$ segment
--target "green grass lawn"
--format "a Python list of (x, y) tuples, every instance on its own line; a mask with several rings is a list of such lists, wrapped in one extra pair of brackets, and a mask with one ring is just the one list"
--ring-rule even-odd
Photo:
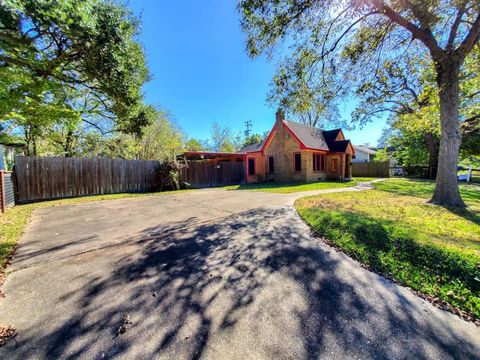
[(230, 190), (244, 190), (268, 192), (285, 194), (299, 192), (317, 190), (332, 189), (349, 187), (357, 185), (360, 182), (375, 180), (375, 178), (355, 178), (351, 181), (344, 182), (332, 181), (326, 181), (310, 183), (290, 183), (268, 182), (253, 184), (247, 184), (227, 186), (223, 188)]
[(367, 265), (373, 270), (389, 277), (424, 294), (456, 307), (480, 319), (480, 186), (472, 184), (461, 184), (461, 193), (469, 208), (462, 211), (436, 206), (426, 203), (434, 189), (434, 182), (399, 179), (390, 179), (384, 182), (374, 183), (375, 190), (360, 192), (336, 193), (304, 198), (297, 201), (296, 208), (304, 220), (320, 235), (352, 257)]
[[(3, 271), (10, 256), (14, 250), (17, 243), (21, 237), (31, 217), (32, 212), (36, 209), (57, 206), (70, 205), (103, 200), (112, 200), (117, 199), (158, 195), (173, 193), (173, 191), (164, 191), (166, 192), (146, 193), (130, 193), (114, 194), (90, 196), (57, 200), (40, 202), (23, 205), (18, 205), (8, 209), (4, 215), (0, 214), (0, 272)], [(180, 190), (183, 192), (189, 190)]]

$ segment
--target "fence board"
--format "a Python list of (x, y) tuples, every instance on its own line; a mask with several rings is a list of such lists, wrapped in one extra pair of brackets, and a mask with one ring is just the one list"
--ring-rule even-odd
[(357, 163), (352, 163), (352, 177), (389, 177), (389, 161), (385, 162), (379, 162)]
[(243, 162), (220, 162), (216, 164), (204, 161), (189, 161), (187, 166), (180, 169), (179, 179), (181, 182), (185, 182), (196, 188), (230, 185), (238, 184), (244, 181), (244, 176), (245, 166)]
[(15, 168), (17, 180), (18, 203), (33, 201), (78, 196), (127, 192), (141, 192), (157, 190), (159, 182), (157, 172), (160, 167), (160, 161), (133, 160), (93, 158), (27, 157), (17, 156)]

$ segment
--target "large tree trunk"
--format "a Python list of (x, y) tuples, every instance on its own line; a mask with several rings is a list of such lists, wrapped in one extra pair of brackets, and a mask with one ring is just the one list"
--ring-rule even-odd
[(439, 86), (441, 133), (437, 175), (435, 191), (430, 202), (435, 204), (452, 207), (466, 207), (460, 195), (457, 177), (457, 166), (458, 156), (461, 140), (461, 132), (459, 118), (459, 61), (453, 55), (446, 55), (442, 61), (436, 64), (437, 76), (437, 81)]

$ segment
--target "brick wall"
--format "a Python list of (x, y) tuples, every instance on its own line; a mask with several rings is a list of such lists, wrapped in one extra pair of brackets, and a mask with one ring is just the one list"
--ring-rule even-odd
[(314, 152), (308, 151), (304, 151), (301, 155), (306, 157), (306, 181), (308, 182), (312, 182), (324, 180), (326, 179), (326, 173), (325, 171), (321, 172), (314, 172), (313, 169), (313, 156)]
[[(333, 155), (328, 155), (326, 160), (327, 162), (327, 167), (326, 165), (327, 171), (327, 179), (330, 180), (343, 180), (344, 176), (344, 155), (340, 154), (335, 154)], [(332, 171), (332, 162), (333, 158), (337, 160), (337, 168), (335, 172)]]
[(285, 129), (281, 120), (277, 119), (276, 126), (276, 132), (271, 142), (266, 151), (265, 164), (268, 160), (268, 156), (274, 156), (274, 166), (275, 170), (274, 181), (287, 182), (306, 181), (306, 171), (308, 164), (308, 156), (302, 151), (302, 171), (298, 173), (293, 172), (293, 154), (296, 152), (300, 152), (300, 147), (298, 143), (289, 132)]

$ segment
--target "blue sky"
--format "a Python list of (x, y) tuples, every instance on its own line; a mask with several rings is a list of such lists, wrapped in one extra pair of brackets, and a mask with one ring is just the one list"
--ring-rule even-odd
[[(244, 123), (247, 119), (252, 121), (254, 132), (262, 133), (270, 129), (274, 121), (276, 108), (269, 107), (266, 101), (266, 96), (276, 63), (267, 61), (265, 57), (250, 59), (245, 52), (244, 35), (241, 30), (234, 0), (177, 1), (131, 0), (128, 5), (137, 15), (141, 14), (142, 26), (141, 41), (145, 48), (149, 67), (153, 78), (145, 87), (147, 102), (152, 103), (168, 110), (174, 114), (176, 122), (188, 136), (203, 139), (208, 138), (211, 123), (215, 121), (227, 125), (235, 132), (244, 130)], [(360, 129), (346, 132), (346, 136), (357, 144), (369, 143), (375, 145), (384, 125), (384, 121), (379, 120)], [(351, 106), (347, 104), (341, 108), (343, 117), (350, 119)]]

